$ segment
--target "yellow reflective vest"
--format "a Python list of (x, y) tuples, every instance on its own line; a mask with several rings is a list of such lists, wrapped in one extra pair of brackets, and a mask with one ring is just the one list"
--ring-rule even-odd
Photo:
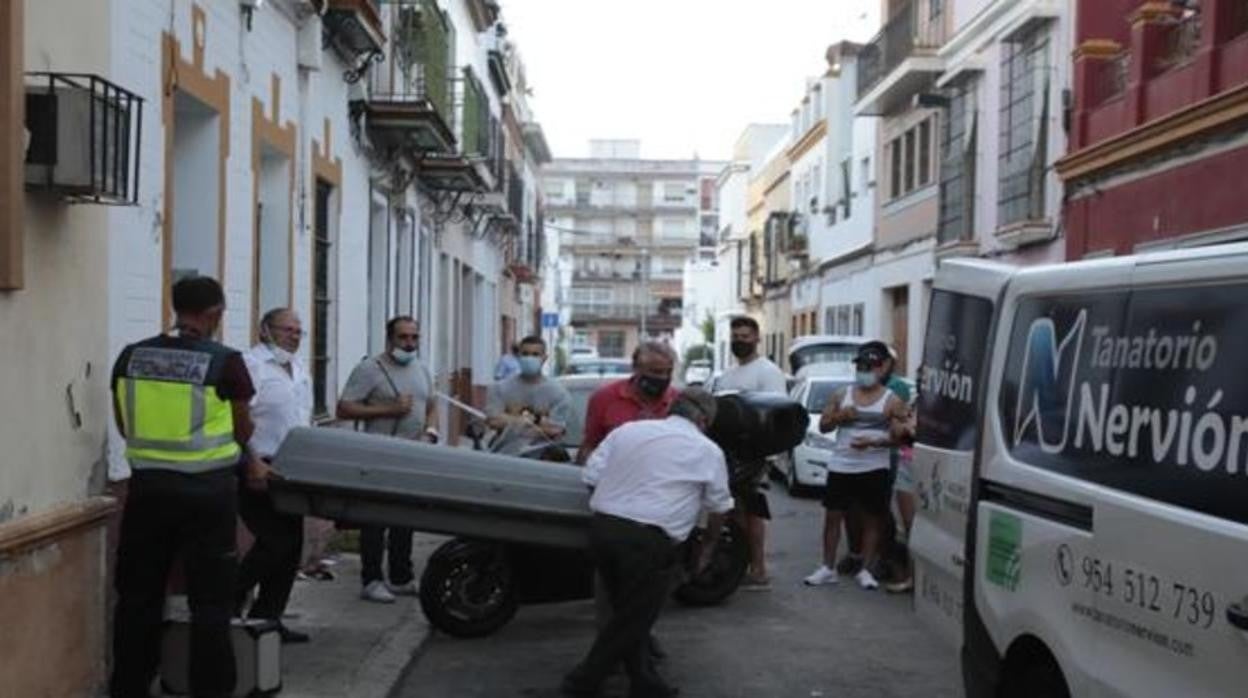
[(119, 358), (114, 373), (114, 392), (126, 435), (126, 456), (134, 470), (159, 469), (195, 474), (231, 467), (240, 461), (241, 449), (235, 438), (231, 403), (219, 396), (217, 389), (226, 359), (234, 351), (216, 342), (159, 336), (127, 347)]

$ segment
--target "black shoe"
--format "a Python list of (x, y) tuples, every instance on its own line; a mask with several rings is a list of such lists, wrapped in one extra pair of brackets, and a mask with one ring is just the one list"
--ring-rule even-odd
[(282, 644), (301, 644), (310, 642), (310, 635), (306, 633), (290, 629), (283, 624), (280, 624), (278, 630)]

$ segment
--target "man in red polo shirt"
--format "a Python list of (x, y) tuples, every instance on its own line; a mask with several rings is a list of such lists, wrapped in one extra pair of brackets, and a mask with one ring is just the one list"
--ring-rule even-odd
[(649, 341), (641, 344), (632, 355), (633, 375), (628, 378), (607, 384), (596, 390), (588, 402), (583, 440), (577, 455), (577, 463), (584, 464), (593, 450), (617, 427), (628, 422), (646, 419), (661, 419), (667, 417), (669, 408), (678, 393), (670, 386), (676, 358), (674, 351), (664, 343)]

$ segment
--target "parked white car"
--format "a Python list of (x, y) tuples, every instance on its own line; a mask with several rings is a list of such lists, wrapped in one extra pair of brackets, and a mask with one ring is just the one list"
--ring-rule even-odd
[(810, 421), (805, 439), (789, 453), (776, 458), (773, 464), (791, 492), (807, 487), (819, 487), (825, 484), (829, 457), (835, 445), (836, 432), (819, 433), (819, 419), (831, 395), (839, 389), (852, 385), (854, 378), (840, 364), (808, 365), (800, 373), (790, 395), (793, 399), (806, 407), (810, 417)]
[(712, 378), (712, 365), (710, 361), (705, 359), (698, 359), (690, 362), (685, 370), (683, 378), (685, 385), (690, 386), (699, 386), (704, 385)]

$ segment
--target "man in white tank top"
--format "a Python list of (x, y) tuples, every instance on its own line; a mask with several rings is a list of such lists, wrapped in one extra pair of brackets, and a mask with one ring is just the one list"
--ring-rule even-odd
[(894, 444), (890, 431), (894, 424), (907, 418), (907, 405), (884, 385), (888, 356), (880, 351), (876, 342), (861, 346), (855, 359), (856, 373), (855, 386), (839, 391), (830, 398), (820, 420), (820, 430), (825, 433), (836, 429), (836, 447), (829, 461), (827, 483), (824, 496), (825, 520), (823, 539), (823, 564), (804, 580), (807, 585), (816, 586), (837, 583), (835, 567), (842, 525), (847, 512), (856, 511), (863, 519), (862, 553), (864, 558), (862, 569), (854, 576), (863, 589), (878, 589), (878, 583), (870, 571), (879, 551), (882, 519), (887, 515), (890, 497), (890, 450)]

